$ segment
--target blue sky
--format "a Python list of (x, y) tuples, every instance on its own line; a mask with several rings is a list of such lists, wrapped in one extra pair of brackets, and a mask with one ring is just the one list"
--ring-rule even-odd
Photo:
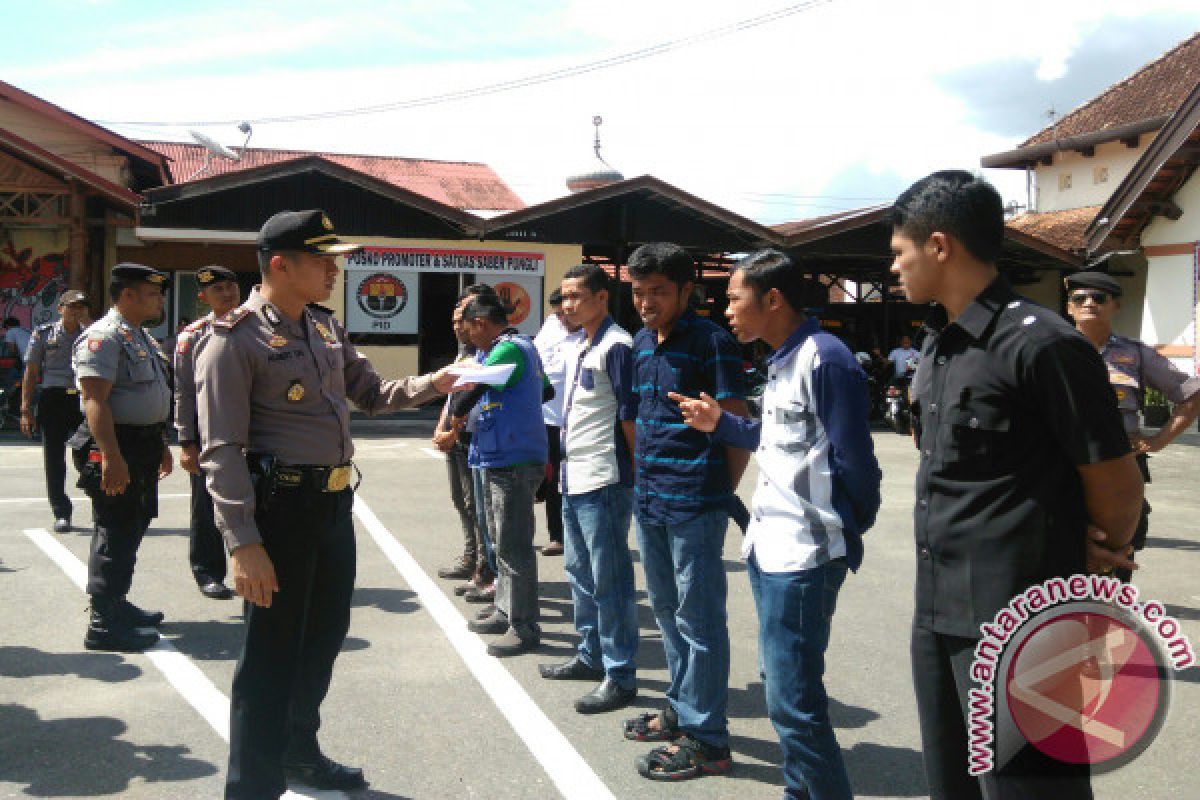
[[(1143, 0), (1136, 9), (1116, 0), (1012, 0), (1002, 5), (943, 1), (833, 0), (776, 22), (620, 67), (519, 91), (410, 110), (305, 123), (256, 125), (252, 144), (488, 162), (530, 203), (562, 194), (565, 175), (590, 168), (591, 116), (604, 115), (605, 157), (628, 176), (649, 173), (763, 222), (780, 222), (883, 200), (933, 168), (976, 167), (982, 154), (1008, 149), (1043, 125), (1045, 109), (1068, 110), (1200, 28), (1200, 9), (1179, 0)], [(20, 47), (0, 48), (0, 77), (93, 120), (150, 121), (241, 119), (352, 107), (437, 94), (567, 67), (713, 28), (787, 6), (786, 0), (744, 0), (736, 4), (689, 0), (529, 0), (501, 3), (460, 0), (322, 3), (188, 2), (164, 3), (50, 0), (7, 8), (5, 31)], [(187, 139), (186, 127), (114, 127), (133, 137)], [(1008, 197), (1024, 199), (1020, 175), (991, 174)], [(242, 143), (234, 125), (203, 128), (226, 145)]]

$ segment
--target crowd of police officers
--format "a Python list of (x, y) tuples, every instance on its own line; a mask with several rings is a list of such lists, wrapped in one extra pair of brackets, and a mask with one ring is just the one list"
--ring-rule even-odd
[[(447, 391), (456, 379), (448, 371), (395, 381), (383, 380), (353, 346), (332, 311), (317, 304), (329, 298), (337, 279), (336, 257), (361, 248), (341, 240), (322, 210), (277, 213), (264, 224), (256, 241), (263, 282), (242, 302), (234, 272), (214, 266), (198, 272), (199, 296), (213, 311), (181, 332), (171, 357), (142, 327), (161, 317), (169, 275), (146, 266), (122, 263), (111, 270), (109, 312), (88, 326), (86, 295), (70, 290), (59, 299), (60, 319), (35, 330), (27, 355), (21, 426), (28, 435), (40, 428), (45, 455), (47, 490), (57, 532), (71, 529), (72, 509), (64, 490), (64, 448), (69, 446), (94, 517), (87, 589), (92, 602), (84, 645), (91, 650), (142, 651), (156, 643), (163, 613), (143, 610), (128, 601), (138, 546), (157, 510), (157, 484), (174, 466), (166, 434), (174, 380), (175, 426), (192, 488), (190, 564), (198, 586), (207, 597), (228, 598), (226, 551), (235, 592), (245, 600), (245, 639), (232, 686), (230, 748), (226, 798), (279, 797), (291, 776), (323, 789), (365, 786), (362, 771), (328, 759), (318, 745), (319, 710), (349, 624), (356, 555), (351, 513), (355, 474), (347, 398), (369, 413), (419, 405)], [(1148, 481), (1145, 459), (1183, 431), (1200, 411), (1200, 378), (1186, 376), (1150, 347), (1113, 334), (1110, 326), (1121, 296), (1120, 284), (1104, 273), (1082, 271), (1067, 278), (1069, 312), (1106, 362), (1130, 440)], [(1173, 417), (1155, 438), (1142, 437), (1136, 418), (1145, 386), (1159, 388), (1176, 404)], [(1133, 548), (1145, 543), (1146, 504)], [(1116, 555), (1098, 569), (1133, 564)], [(34, 425), (34, 386), (41, 386)], [(1021, 301), (1004, 295), (1009, 308)]]

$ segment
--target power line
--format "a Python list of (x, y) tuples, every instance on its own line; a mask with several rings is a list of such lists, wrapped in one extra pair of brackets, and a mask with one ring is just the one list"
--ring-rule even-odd
[(695, 34), (663, 42), (609, 57), (521, 78), (460, 90), (404, 100), (346, 109), (250, 119), (236, 118), (222, 120), (162, 121), (96, 121), (100, 124), (158, 127), (210, 126), (233, 125), (244, 121), (253, 124), (288, 123), (367, 115), (434, 105), (505, 92), (565, 79), (641, 60), (700, 43), (735, 34), (777, 21), (833, 2), (833, 0), (805, 0), (779, 9)]

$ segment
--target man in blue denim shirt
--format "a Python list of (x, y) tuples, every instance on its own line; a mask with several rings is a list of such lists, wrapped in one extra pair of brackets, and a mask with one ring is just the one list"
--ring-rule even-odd
[(728, 332), (688, 309), (696, 268), (692, 257), (675, 244), (653, 243), (638, 248), (628, 261), (636, 308), (645, 326), (634, 339), (634, 388), (637, 398), (635, 508), (636, 529), (651, 605), (662, 634), (670, 676), (667, 709), (626, 721), (625, 737), (637, 741), (675, 741), (638, 759), (638, 771), (648, 779), (671, 780), (728, 772), (732, 765), (726, 715), (729, 657), (723, 543), (731, 510), (740, 505), (733, 493), (748, 460), (748, 452), (714, 444), (709, 435), (688, 428), (668, 392), (694, 395), (705, 391), (732, 413), (746, 416), (741, 350)]
[(759, 650), (768, 714), (781, 740), (787, 799), (850, 800), (852, 793), (842, 755), (828, 713), (828, 699), (822, 678), (833, 612), (848, 569), (858, 569), (863, 555), (861, 536), (874, 520), (880, 503), (880, 475), (868, 423), (869, 399), (865, 374), (845, 345), (803, 312), (813, 298), (786, 254), (765, 249), (740, 261), (729, 281), (727, 315), (740, 342), (763, 340), (775, 350), (766, 361), (768, 380), (763, 397), (763, 420), (750, 420), (723, 413), (712, 397), (689, 398), (673, 393), (686, 421), (698, 430), (712, 433), (715, 441), (755, 451), (760, 473), (753, 501), (753, 516), (742, 549), (759, 618)]

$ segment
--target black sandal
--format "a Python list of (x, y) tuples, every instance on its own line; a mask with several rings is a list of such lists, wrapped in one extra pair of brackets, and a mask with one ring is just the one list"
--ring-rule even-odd
[(677, 749), (672, 753), (669, 745), (656, 748), (646, 755), (638, 759), (637, 766), (639, 773), (650, 780), (670, 781), (690, 779), (706, 775), (725, 775), (732, 769), (733, 763), (729, 749), (711, 746), (685, 735), (680, 738), (676, 744)]
[[(646, 712), (634, 718), (624, 721), (624, 737), (630, 740), (644, 742), (675, 741), (683, 734), (678, 728), (678, 718), (673, 708), (669, 707), (661, 712)], [(650, 724), (654, 720), (658, 720), (658, 728), (651, 728)]]

